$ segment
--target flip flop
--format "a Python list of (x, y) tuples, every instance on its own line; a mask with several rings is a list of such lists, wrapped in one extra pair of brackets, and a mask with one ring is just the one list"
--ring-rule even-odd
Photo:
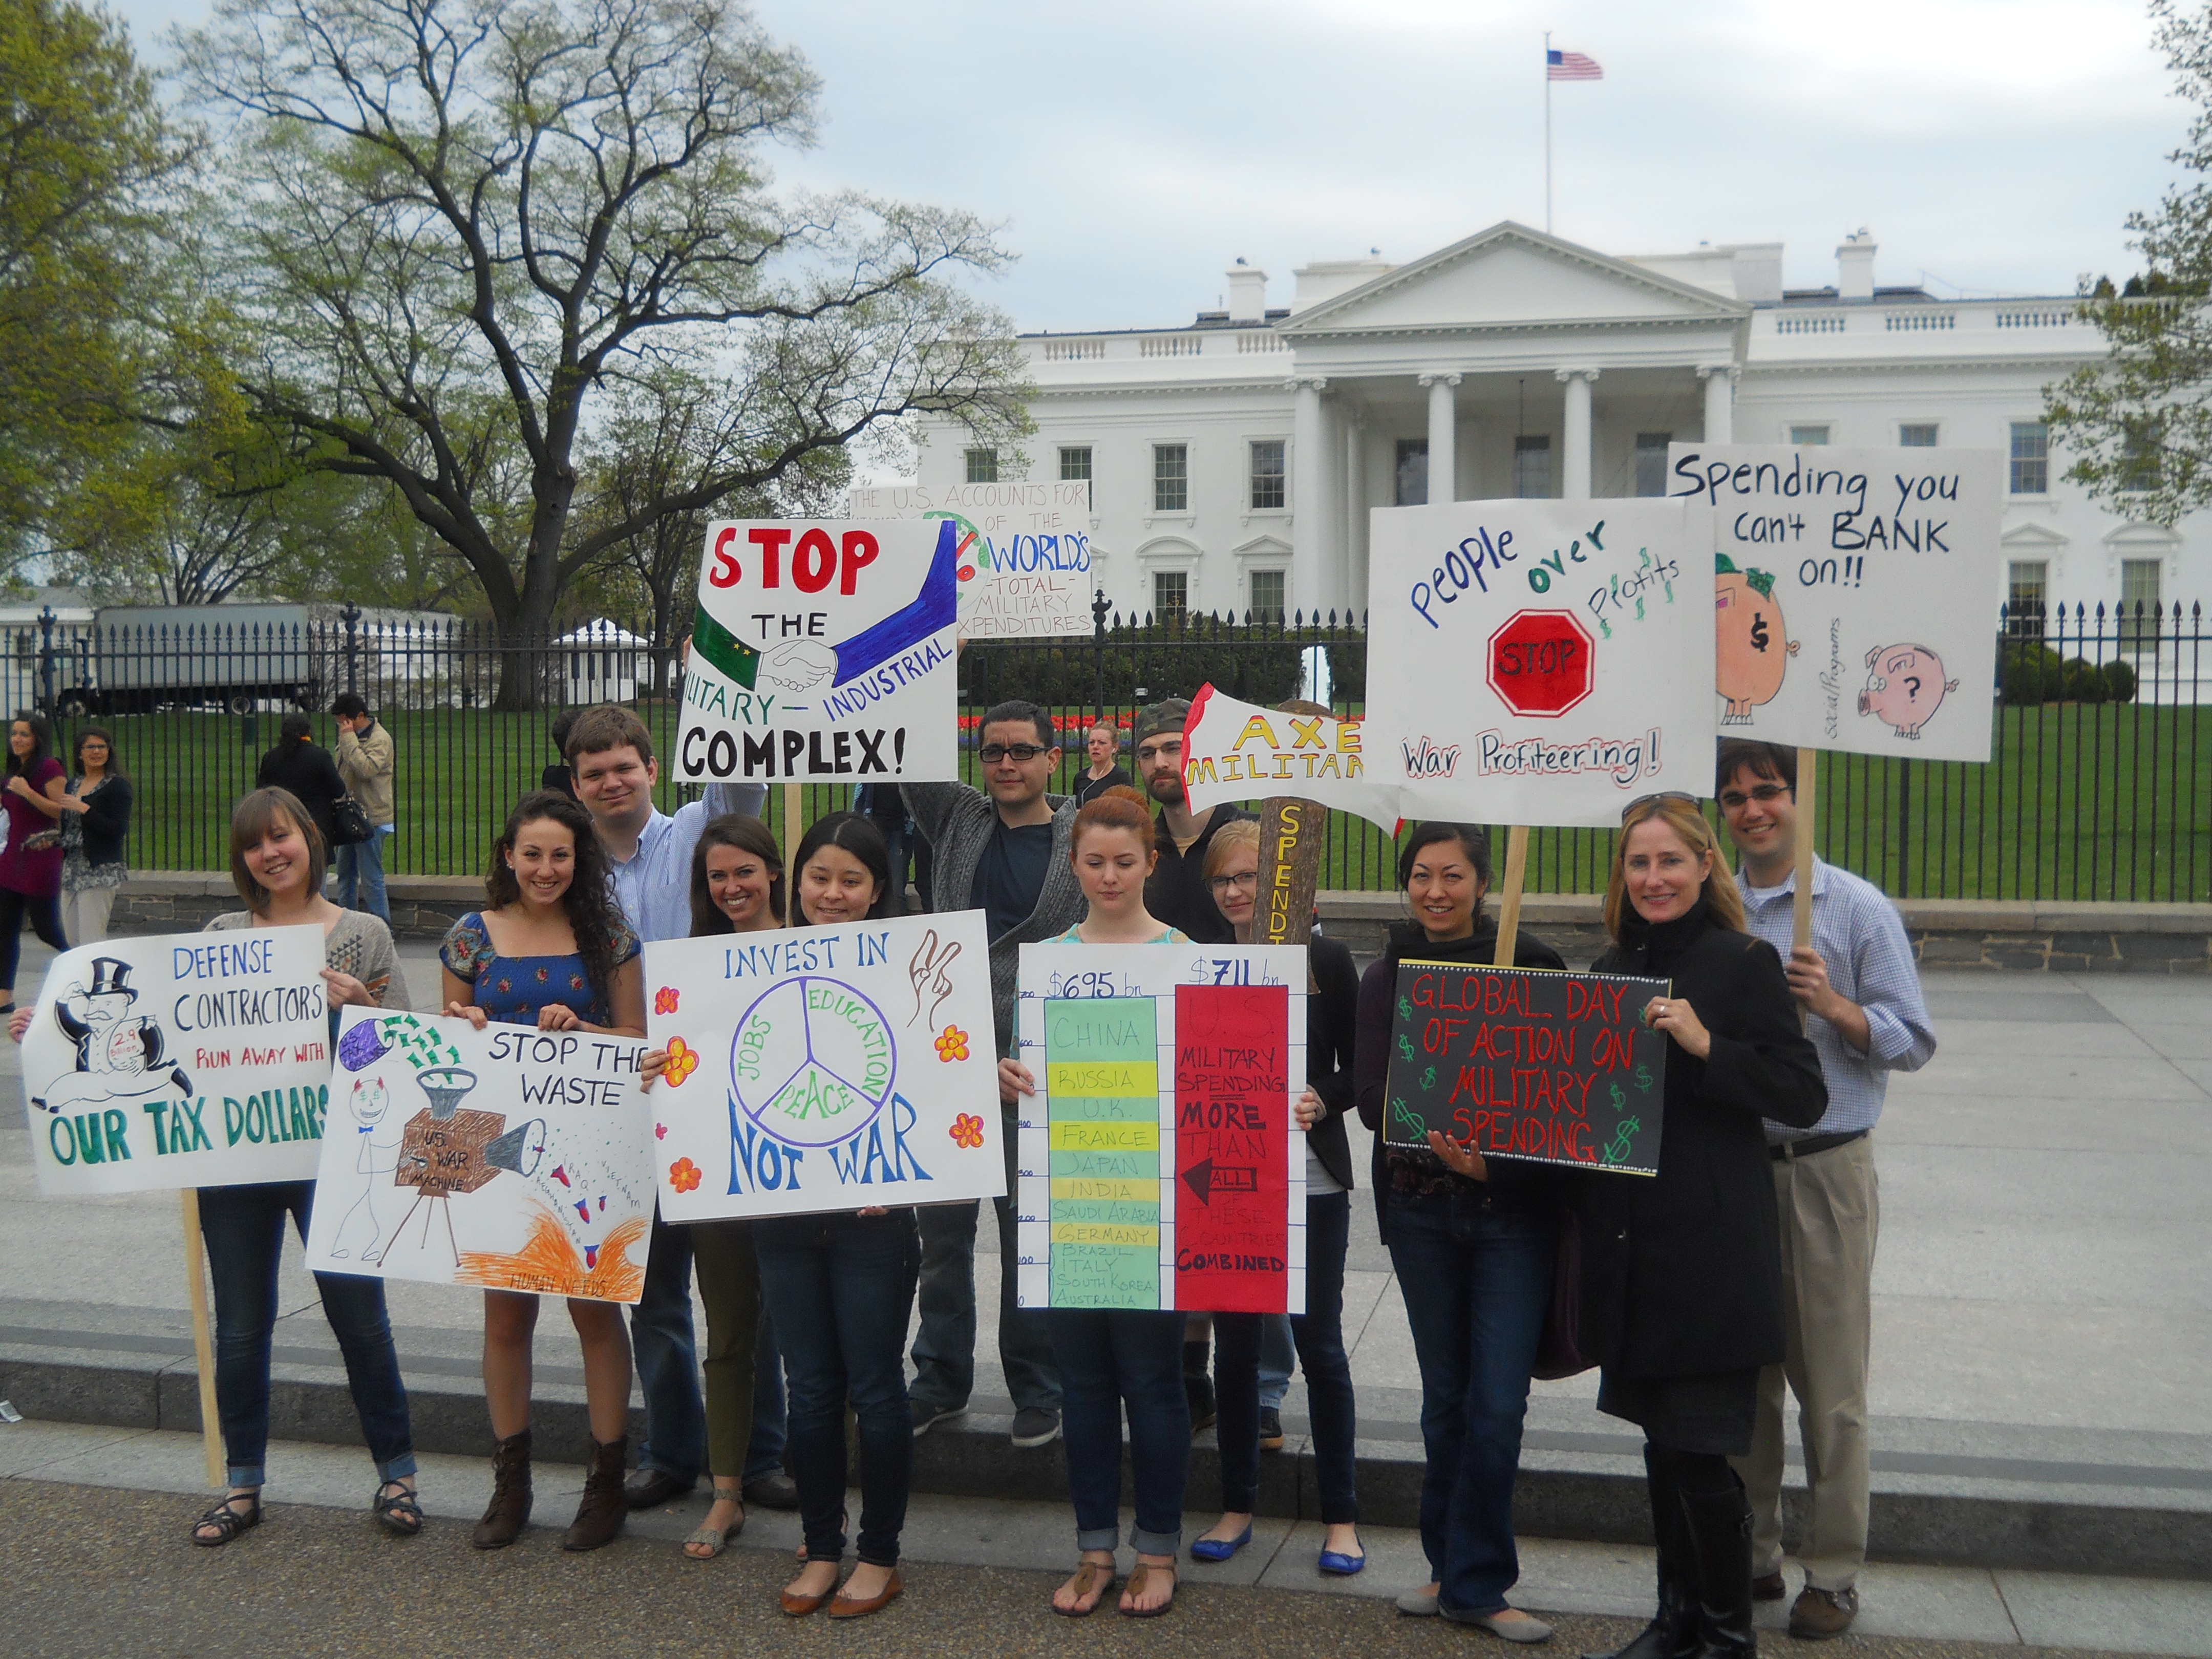
[[(1173, 1584), (1176, 1579), (1174, 1567), (1139, 1562), (1130, 1576), (1124, 1587), (1124, 1593), (1132, 1597), (1140, 1596), (1148, 1587), (1150, 1576), (1156, 1574), (1165, 1574)], [(1148, 1608), (1124, 1607), (1118, 1609), (1125, 1618), (1143, 1619), (1162, 1616), (1172, 1609), (1174, 1602), (1172, 1590), (1169, 1600), (1155, 1607)]]
[(1070, 1618), (1085, 1618), (1096, 1611), (1105, 1595), (1114, 1588), (1116, 1575), (1115, 1567), (1108, 1563), (1080, 1562), (1078, 1570), (1062, 1588), (1073, 1588), (1079, 1604), (1086, 1595), (1091, 1597), (1090, 1604), (1063, 1608), (1056, 1600), (1051, 1603), (1054, 1613)]

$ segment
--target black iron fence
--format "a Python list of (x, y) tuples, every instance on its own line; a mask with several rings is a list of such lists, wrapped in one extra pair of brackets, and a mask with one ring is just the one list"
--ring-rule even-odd
[[(131, 857), (137, 868), (217, 870), (226, 864), (228, 814), (289, 712), (306, 712), (319, 743), (335, 744), (332, 698), (356, 690), (377, 711), (397, 745), (397, 831), (386, 862), (397, 874), (480, 872), (506, 811), (557, 759), (548, 732), (562, 710), (608, 700), (633, 706), (668, 757), (677, 730), (678, 674), (672, 654), (608, 623), (520, 646), (463, 621), (371, 622), (350, 611), (237, 626), (68, 627), (52, 617), (0, 632), (0, 666), (10, 705), (52, 713), (66, 756), (88, 726), (107, 729), (137, 792)], [(1994, 758), (1986, 765), (1843, 755), (1826, 757), (1820, 793), (1820, 850), (1899, 896), (2160, 902), (2212, 900), (2212, 684), (2200, 605), (2001, 613), (1998, 684), (1990, 688)], [(1051, 708), (1064, 732), (1063, 787), (1085, 765), (1083, 731), (1101, 720), (1123, 735), (1137, 707), (1208, 683), (1255, 703), (1307, 695), (1353, 715), (1364, 710), (1367, 637), (1350, 617), (1312, 623), (1180, 615), (1125, 618), (1102, 614), (1090, 638), (974, 643), (961, 659), (963, 732), (991, 702), (1021, 696)], [(1607, 830), (1540, 829), (1531, 836), (1530, 890), (1589, 892), (1602, 889), (1613, 840)], [(1396, 844), (1365, 821), (1336, 813), (1331, 820), (1323, 884), (1376, 890), (1391, 886)], [(803, 821), (849, 804), (849, 788), (812, 784), (802, 789)], [(686, 793), (665, 772), (660, 799), (672, 808)]]

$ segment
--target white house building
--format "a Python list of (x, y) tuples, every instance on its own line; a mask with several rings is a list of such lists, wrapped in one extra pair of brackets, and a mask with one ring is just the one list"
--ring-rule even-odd
[[(1838, 246), (1836, 283), (1813, 290), (1784, 289), (1781, 243), (1704, 246), (1680, 254), (1613, 257), (1506, 222), (1402, 265), (1372, 258), (1301, 267), (1288, 307), (1270, 308), (1265, 273), (1239, 263), (1228, 270), (1228, 305), (1181, 327), (1023, 336), (1037, 392), (1026, 480), (1091, 479), (1092, 554), (1106, 597), (1121, 611), (1364, 611), (1370, 508), (1439, 499), (1662, 494), (1670, 440), (1995, 447), (2008, 456), (2003, 591), (2019, 618), (2033, 621), (2046, 605), (2212, 599), (2212, 532), (2191, 522), (2175, 531), (2112, 515), (2063, 481), (2041, 422), (2042, 387), (2105, 349), (2102, 336), (2075, 317), (2073, 298), (1943, 301), (1917, 287), (1877, 287), (1875, 240), (1863, 230)], [(1008, 458), (970, 446), (957, 426), (922, 429), (921, 483), (1024, 482)]]

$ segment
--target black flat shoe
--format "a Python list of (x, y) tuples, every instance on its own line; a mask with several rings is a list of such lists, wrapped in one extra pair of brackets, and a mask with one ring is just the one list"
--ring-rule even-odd
[(640, 1468), (623, 1484), (623, 1493), (627, 1507), (632, 1510), (659, 1507), (692, 1492), (696, 1483), (696, 1479), (683, 1479), (659, 1468)]

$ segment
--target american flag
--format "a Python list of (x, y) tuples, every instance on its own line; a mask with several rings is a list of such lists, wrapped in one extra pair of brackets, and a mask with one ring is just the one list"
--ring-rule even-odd
[(1551, 81), (1602, 80), (1602, 69), (1595, 60), (1582, 53), (1556, 50), (1547, 50), (1547, 79)]

